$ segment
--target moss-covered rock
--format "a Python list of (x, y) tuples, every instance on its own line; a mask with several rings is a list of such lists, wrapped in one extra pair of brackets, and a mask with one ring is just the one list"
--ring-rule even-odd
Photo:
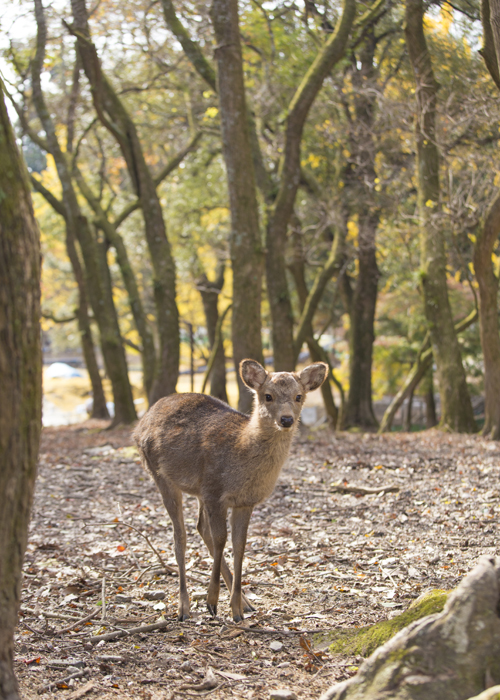
[(388, 620), (382, 621), (370, 626), (359, 628), (344, 628), (333, 630), (326, 635), (315, 638), (316, 647), (320, 644), (323, 648), (328, 641), (330, 652), (353, 656), (368, 656), (397, 633), (414, 621), (443, 610), (448, 594), (445, 590), (433, 590), (422, 595), (413, 602), (406, 611)]

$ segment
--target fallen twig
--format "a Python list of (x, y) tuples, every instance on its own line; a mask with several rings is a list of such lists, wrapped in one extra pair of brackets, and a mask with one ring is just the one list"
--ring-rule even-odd
[(70, 680), (82, 677), (89, 673), (89, 669), (83, 669), (83, 670), (76, 672), (56, 681), (53, 681), (43, 685), (38, 688), (37, 693), (41, 694), (52, 689), (53, 687), (57, 687), (62, 684), (67, 684)]
[(79, 688), (67, 696), (67, 700), (78, 700), (83, 697), (94, 689), (95, 685), (94, 681), (90, 681), (83, 686)]
[(61, 613), (57, 613), (41, 611), (36, 611), (35, 609), (23, 606), (19, 612), (23, 615), (29, 614), (35, 616), (42, 615), (47, 618), (51, 619), (70, 620), (77, 620), (79, 616)]
[(97, 643), (102, 640), (107, 641), (121, 637), (138, 634), (164, 628), (172, 624), (167, 619), (159, 622), (148, 625), (144, 625), (134, 628), (118, 630), (117, 631), (91, 637), (89, 641), (93, 644)]
[(99, 609), (97, 609), (83, 619), (79, 619), (69, 626), (54, 632), (55, 636), (68, 632), (72, 630), (76, 627), (89, 621), (96, 617), (99, 613)]
[(343, 484), (341, 481), (330, 485), (330, 492), (336, 492), (355, 493), (364, 495), (377, 494), (387, 492), (394, 492), (399, 491), (400, 487), (394, 484), (378, 487), (369, 487), (358, 485)]

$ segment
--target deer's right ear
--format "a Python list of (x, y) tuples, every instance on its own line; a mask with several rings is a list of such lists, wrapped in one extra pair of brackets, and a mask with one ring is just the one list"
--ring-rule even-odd
[(240, 364), (240, 375), (244, 383), (252, 390), (257, 391), (262, 387), (267, 377), (267, 372), (258, 362), (248, 359), (243, 359)]

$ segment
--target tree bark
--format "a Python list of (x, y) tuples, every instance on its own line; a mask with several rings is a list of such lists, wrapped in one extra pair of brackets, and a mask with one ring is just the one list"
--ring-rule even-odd
[(262, 364), (261, 320), (262, 252), (254, 172), (248, 125), (238, 18), (238, 0), (214, 0), (210, 12), (217, 42), (215, 53), (218, 67), (218, 89), (221, 119), (222, 144), (226, 166), (231, 214), (230, 249), (233, 277), (232, 335), (233, 355), (239, 390), (239, 411), (250, 412), (252, 404), (252, 395), (244, 385), (239, 375), (239, 362), (249, 356)]
[(351, 154), (345, 177), (345, 190), (348, 209), (358, 217), (358, 272), (351, 294), (349, 308), (350, 321), (349, 342), (349, 366), (350, 384), (343, 427), (359, 427), (363, 429), (372, 429), (378, 426), (372, 403), (372, 367), (373, 345), (375, 337), (374, 327), (379, 273), (376, 258), (376, 235), (379, 219), (379, 211), (375, 197), (375, 183), (376, 177), (375, 160), (376, 150), (373, 132), (378, 91), (374, 62), (376, 44), (374, 30), (370, 28), (366, 33), (366, 37), (359, 54), (360, 68), (354, 60), (351, 71), (354, 100), (354, 117), (349, 123), (349, 137)]
[(500, 440), (500, 339), (498, 315), (498, 293), (499, 281), (494, 272), (492, 261), (492, 253), (497, 243), (500, 230), (500, 193), (489, 209), (487, 216), (482, 229), (478, 231), (474, 254), (474, 268), (479, 289), (479, 308), (480, 336), (484, 362), (485, 410), (485, 422), (482, 433), (495, 440)]
[[(305, 268), (304, 259), (301, 246), (296, 244), (294, 247), (295, 251), (294, 261), (289, 267), (294, 279), (300, 305), (301, 315), (305, 320), (300, 324), (303, 329), (303, 338), (307, 343), (311, 360), (314, 362), (324, 361), (318, 350), (314, 340), (314, 334), (311, 320), (304, 313), (304, 309), (307, 302), (310, 297), (305, 277)], [(329, 381), (325, 381), (321, 386), (321, 390), (326, 413), (330, 423), (334, 430), (337, 426), (339, 414), (334, 399), (331, 386)], [(303, 340), (299, 342), (298, 336), (296, 339), (296, 355), (297, 357), (302, 346)]]
[(140, 295), (135, 274), (131, 265), (125, 245), (122, 238), (108, 218), (99, 201), (93, 194), (79, 169), (75, 166), (73, 170), (78, 187), (92, 209), (96, 217), (95, 223), (102, 231), (108, 243), (115, 249), (116, 257), (128, 298), (135, 325), (141, 341), (141, 356), (143, 372), (143, 383), (145, 394), (149, 398), (152, 390), (155, 373), (156, 361), (156, 353), (153, 334), (150, 328)]
[(439, 152), (436, 141), (436, 110), (438, 86), (435, 79), (423, 28), (424, 7), (423, 0), (406, 0), (406, 38), (410, 59), (416, 82), (417, 110), (415, 124), (418, 176), (418, 199), (420, 222), (421, 250), (421, 269), (420, 274), (423, 293), (425, 314), (430, 333), (434, 357), (436, 362), (441, 404), (441, 427), (458, 432), (474, 432), (476, 428), (458, 342), (454, 327), (447, 289), (446, 272), (446, 256), (444, 236), (440, 224)]
[(0, 403), (0, 491), (2, 498), (0, 519), (0, 700), (19, 700), (19, 691), (13, 668), (13, 638), (17, 622), (21, 591), (23, 557), (26, 548), (29, 519), (36, 475), (41, 422), (42, 386), (42, 363), (40, 333), (40, 248), (39, 235), (33, 212), (27, 172), (18, 150), (5, 105), (3, 83), (0, 82), (0, 157), (2, 165), (0, 172), (0, 234), (0, 374), (4, 399)]
[(285, 254), (288, 226), (293, 211), (296, 194), (301, 179), (300, 154), (303, 129), (310, 109), (325, 79), (344, 54), (355, 15), (355, 0), (344, 0), (343, 11), (336, 28), (316, 57), (296, 91), (289, 106), (286, 122), (284, 151), (280, 169), (279, 188), (274, 203), (268, 207), (268, 224), (266, 230), (266, 282), (272, 320), (272, 336), (275, 371), (294, 371), (295, 359), (293, 335), (293, 317), (287, 281)]
[(106, 420), (110, 418), (107, 406), (100, 373), (95, 353), (95, 349), (88, 310), (88, 297), (86, 287), (85, 276), (76, 247), (75, 238), (70, 229), (66, 215), (66, 209), (63, 203), (50, 192), (35, 178), (31, 176), (31, 182), (35, 190), (40, 193), (53, 208), (65, 220), (66, 241), (66, 251), (72, 267), (73, 273), (78, 289), (79, 301), (76, 313), (85, 363), (90, 379), (93, 399), (92, 404), (91, 418)]
[(133, 422), (137, 418), (129, 379), (126, 359), (111, 291), (108, 287), (105, 270), (99, 257), (98, 248), (91, 232), (87, 219), (82, 215), (72, 183), (66, 158), (60, 146), (52, 119), (46, 105), (41, 86), (41, 76), (45, 54), (46, 32), (45, 18), (41, 0), (35, 0), (35, 14), (37, 25), (37, 47), (35, 56), (32, 61), (32, 79), (33, 103), (47, 136), (47, 146), (54, 159), (62, 188), (68, 234), (68, 240), (78, 240), (85, 266), (86, 286), (91, 306), (100, 331), (102, 351), (107, 373), (112, 384), (115, 409), (113, 424)]
[(424, 377), (423, 381), (425, 394), (424, 395), (426, 406), (426, 428), (429, 429), (434, 428), (438, 423), (434, 395), (433, 370), (431, 366)]
[[(479, 288), (479, 302), (480, 333), (484, 362), (485, 408), (485, 422), (482, 433), (496, 440), (500, 440), (500, 341), (498, 315), (498, 278), (495, 274), (492, 261), (492, 254), (500, 232), (500, 194), (497, 195), (488, 212), (482, 230), (478, 231), (474, 254), (474, 269)], [(496, 85), (500, 89), (499, 71), (500, 59), (500, 2), (496, 0), (483, 0), (481, 9), (483, 27), (484, 47), (482, 53), (485, 62)]]
[[(210, 348), (212, 350), (216, 341), (216, 335), (217, 323), (219, 319), (218, 304), (219, 295), (224, 283), (224, 264), (220, 263), (215, 282), (210, 282), (204, 272), (196, 279), (196, 286), (201, 295), (205, 316)], [(227, 402), (225, 356), (223, 343), (219, 343), (211, 370), (210, 377), (210, 395)]]
[(90, 34), (85, 0), (71, 0), (74, 23), (72, 29), (76, 36), (83, 67), (91, 88), (93, 103), (100, 121), (116, 139), (125, 160), (134, 190), (141, 203), (145, 226), (145, 232), (153, 269), (153, 280), (157, 322), (160, 341), (160, 349), (154, 384), (149, 398), (151, 404), (162, 397), (175, 392), (178, 375), (180, 350), (178, 309), (176, 303), (176, 278), (175, 265), (166, 231), (161, 207), (154, 180), (147, 165), (135, 125), (122, 102), (104, 73)]

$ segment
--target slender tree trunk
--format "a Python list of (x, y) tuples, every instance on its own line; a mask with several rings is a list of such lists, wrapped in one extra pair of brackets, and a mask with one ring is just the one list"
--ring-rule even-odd
[[(201, 274), (196, 281), (196, 285), (201, 295), (205, 316), (210, 348), (212, 351), (216, 338), (217, 323), (219, 319), (218, 305), (219, 293), (223, 287), (224, 279), (224, 266), (220, 265), (216, 280), (213, 282), (209, 281), (205, 273)], [(210, 395), (227, 402), (225, 356), (223, 343), (219, 343), (210, 374)]]
[[(304, 258), (302, 248), (298, 240), (298, 233), (294, 234), (294, 258), (293, 262), (289, 267), (294, 279), (299, 301), (301, 314), (308, 299), (309, 293), (305, 277), (305, 269)], [(331, 425), (335, 430), (338, 422), (338, 410), (335, 403), (329, 379), (321, 384), (321, 390), (326, 413)], [(311, 321), (307, 322), (304, 332), (309, 351), (310, 357), (313, 362), (318, 362), (323, 360), (313, 341), (314, 335)]]
[(175, 265), (163, 217), (160, 201), (156, 191), (156, 185), (147, 165), (135, 125), (122, 102), (104, 73), (90, 34), (85, 0), (71, 0), (74, 21), (73, 28), (76, 36), (84, 70), (91, 87), (93, 102), (99, 119), (115, 138), (126, 161), (133, 188), (141, 202), (145, 226), (145, 232), (153, 270), (153, 281), (157, 323), (160, 341), (160, 349), (155, 378), (150, 398), (151, 404), (162, 397), (175, 392), (179, 367), (179, 319), (176, 301), (176, 278)]
[(454, 327), (447, 287), (445, 242), (440, 223), (439, 153), (436, 142), (436, 117), (437, 87), (423, 29), (424, 6), (422, 0), (406, 0), (406, 37), (409, 55), (416, 81), (417, 109), (415, 128), (417, 148), (418, 185), (421, 245), (421, 281), (423, 292), (425, 313), (430, 333), (434, 357), (436, 362), (441, 404), (441, 427), (459, 432), (474, 432), (476, 428), (458, 342)]
[(296, 91), (289, 106), (286, 123), (284, 152), (280, 170), (280, 180), (278, 192), (274, 202), (268, 209), (268, 224), (266, 230), (266, 282), (272, 321), (272, 335), (275, 371), (293, 371), (295, 363), (293, 332), (293, 317), (286, 275), (286, 266), (285, 255), (288, 227), (293, 211), (296, 194), (301, 179), (300, 164), (300, 154), (303, 129), (311, 107), (325, 80), (339, 60), (343, 57), (355, 15), (355, 0), (344, 0), (343, 12), (339, 19), (336, 29), (319, 52)]
[(233, 277), (232, 339), (233, 355), (239, 390), (238, 409), (249, 413), (252, 403), (252, 395), (244, 386), (239, 375), (239, 362), (248, 356), (262, 363), (261, 320), (260, 310), (262, 277), (262, 251), (254, 172), (249, 136), (238, 19), (238, 0), (214, 0), (210, 12), (218, 47), (215, 52), (218, 68), (218, 89), (220, 109), (223, 150), (226, 166), (231, 215), (230, 249)]
[(343, 426), (370, 429), (378, 427), (372, 404), (372, 365), (373, 345), (375, 337), (374, 328), (379, 273), (376, 258), (376, 235), (379, 219), (375, 188), (376, 173), (375, 164), (376, 148), (373, 134), (378, 88), (374, 62), (376, 44), (374, 28), (366, 30), (366, 36), (360, 52), (360, 67), (354, 60), (351, 71), (354, 99), (354, 117), (350, 122), (350, 164), (346, 171), (346, 193), (349, 211), (358, 215), (358, 272), (350, 300), (349, 366), (350, 384)]
[(91, 385), (93, 395), (91, 418), (106, 420), (110, 418), (107, 406), (100, 373), (96, 357), (92, 331), (88, 311), (88, 297), (86, 289), (85, 276), (76, 247), (75, 238), (68, 223), (67, 214), (65, 206), (37, 180), (32, 177), (31, 181), (33, 186), (65, 221), (66, 241), (66, 251), (72, 267), (73, 273), (78, 289), (79, 301), (76, 313), (81, 341), (83, 354)]
[(67, 240), (78, 240), (85, 266), (86, 287), (92, 309), (100, 331), (101, 344), (106, 371), (111, 381), (115, 406), (115, 414), (113, 425), (120, 423), (130, 423), (137, 419), (128, 373), (128, 369), (112, 295), (107, 288), (105, 270), (99, 259), (98, 249), (87, 220), (82, 214), (76, 197), (66, 159), (59, 143), (51, 116), (47, 108), (41, 86), (41, 75), (45, 56), (46, 28), (43, 8), (41, 0), (35, 0), (35, 13), (37, 25), (37, 49), (32, 64), (32, 72), (33, 102), (46, 134), (48, 147), (54, 159), (62, 188), (65, 215), (68, 231)]
[[(432, 368), (433, 360), (433, 349), (430, 342), (430, 333), (428, 332), (419, 350), (416, 361), (410, 370), (403, 385), (394, 398), (390, 405), (386, 410), (379, 429), (379, 433), (391, 430), (392, 424), (396, 413), (407, 397), (414, 392), (421, 381)], [(458, 334), (463, 331), (476, 321), (479, 313), (475, 310), (455, 326), (455, 333)]]
[(434, 395), (433, 376), (432, 364), (424, 377), (423, 381), (422, 381), (426, 406), (426, 428), (430, 429), (434, 427), (438, 424)]
[(412, 408), (414, 392), (410, 392), (410, 394), (408, 397), (406, 409), (404, 414), (402, 430), (406, 432), (411, 432), (412, 422)]
[(27, 542), (28, 525), (36, 475), (41, 421), (42, 385), (42, 364), (40, 334), (40, 246), (38, 229), (34, 218), (26, 169), (19, 153), (4, 103), (3, 83), (0, 83), (0, 193), (0, 306), (2, 318), (0, 324), (0, 373), (3, 399), (0, 403), (0, 491), (2, 498), (0, 519), (0, 700), (19, 700), (19, 691), (13, 668), (13, 640), (20, 602), (23, 558)]
[(141, 341), (141, 356), (143, 371), (143, 383), (145, 394), (149, 398), (152, 390), (155, 373), (156, 361), (156, 353), (153, 334), (149, 326), (138, 288), (136, 277), (129, 259), (126, 247), (122, 238), (108, 218), (99, 201), (93, 194), (79, 169), (75, 166), (74, 173), (76, 181), (81, 192), (96, 215), (96, 223), (102, 231), (108, 243), (115, 249), (117, 261), (127, 294), (135, 325)]

